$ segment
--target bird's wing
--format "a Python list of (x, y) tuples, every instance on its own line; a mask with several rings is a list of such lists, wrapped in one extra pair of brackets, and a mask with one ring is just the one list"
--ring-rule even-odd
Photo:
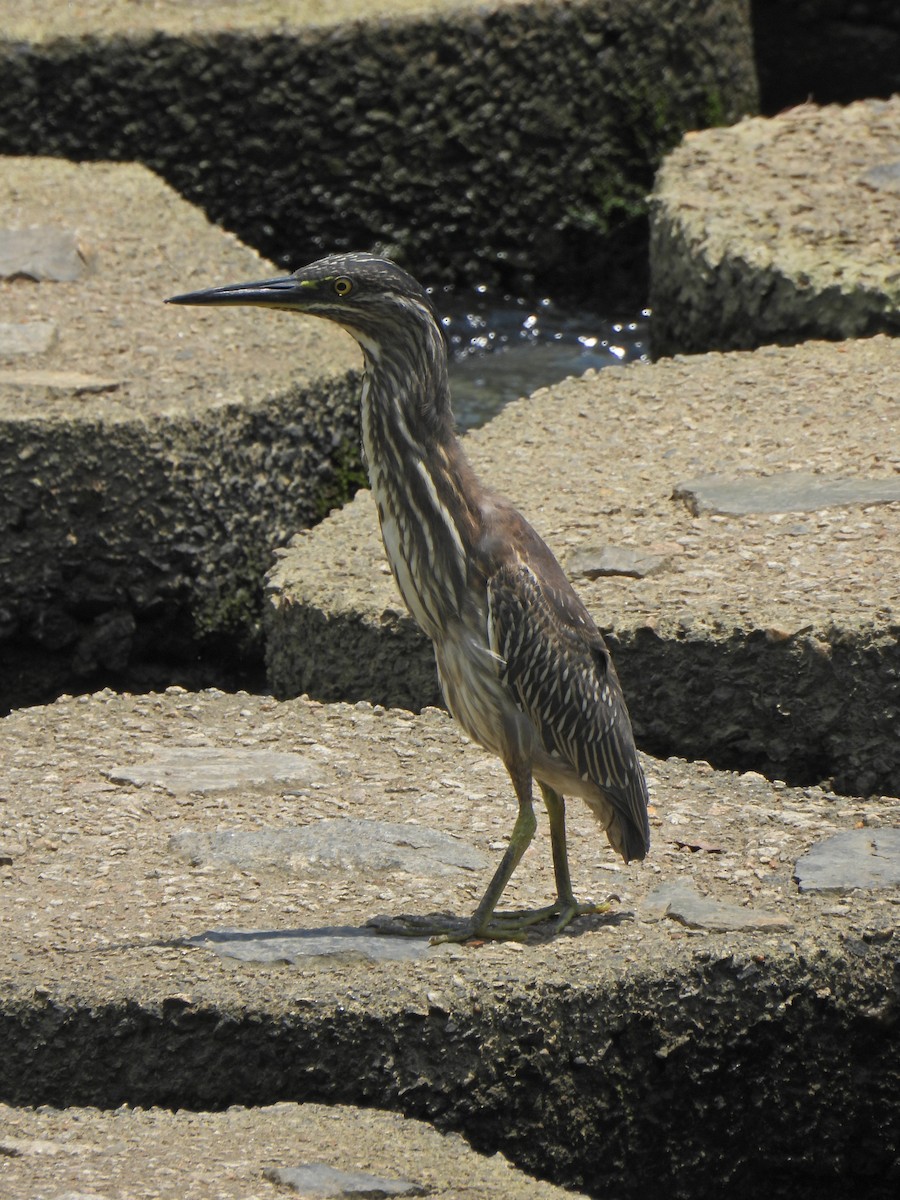
[(622, 852), (626, 860), (643, 858), (649, 846), (646, 785), (639, 762), (624, 698), (607, 647), (585, 608), (569, 588), (544, 585), (526, 564), (518, 563), (500, 568), (488, 580), (489, 637), (492, 651), (502, 661), (501, 674), (523, 711), (529, 715), (546, 750), (568, 762), (581, 778), (594, 782), (611, 804), (619, 820), (622, 836)]

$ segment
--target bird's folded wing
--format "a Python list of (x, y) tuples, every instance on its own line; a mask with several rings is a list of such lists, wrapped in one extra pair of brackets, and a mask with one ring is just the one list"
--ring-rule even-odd
[(538, 731), (545, 749), (566, 761), (582, 779), (594, 782), (613, 806), (622, 824), (629, 858), (643, 857), (649, 841), (646, 789), (621, 688), (603, 638), (574, 594), (564, 594), (542, 584), (527, 565), (504, 566), (488, 580), (489, 635), (492, 650), (502, 661), (501, 672), (521, 708), (528, 714)]

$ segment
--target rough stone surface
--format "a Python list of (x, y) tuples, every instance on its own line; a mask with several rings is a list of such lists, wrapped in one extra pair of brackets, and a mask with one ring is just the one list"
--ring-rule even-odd
[(900, 888), (900, 827), (873, 830), (859, 829), (837, 834), (816, 844), (797, 862), (796, 877), (801, 892), (846, 892), (854, 889), (887, 888)]
[[(471, 1200), (497, 1196), (517, 1200), (576, 1200), (584, 1194), (569, 1192), (516, 1170), (500, 1153), (489, 1157), (477, 1154), (458, 1136), (439, 1134), (425, 1123), (387, 1112), (336, 1105), (279, 1103), (255, 1108), (232, 1106), (226, 1112), (203, 1113), (123, 1106), (111, 1111), (80, 1107), (61, 1111), (0, 1106), (0, 1152), (3, 1161), (3, 1200), (107, 1200), (116, 1195), (134, 1200), (280, 1200), (297, 1193), (286, 1188), (302, 1160), (319, 1167), (319, 1179), (366, 1175), (395, 1183), (405, 1179), (435, 1200)], [(310, 1192), (309, 1185), (302, 1195), (338, 1195), (342, 1192)]]
[(142, 167), (7, 158), (0, 169), (0, 226), (43, 229), (57, 221), (72, 233), (92, 269), (76, 282), (35, 282), (20, 275), (0, 283), (3, 319), (27, 329), (29, 321), (53, 324), (57, 336), (25, 366), (15, 349), (0, 353), (0, 652), (4, 663), (0, 703), (22, 703), (102, 672), (106, 678), (171, 678), (178, 662), (192, 662), (204, 648), (216, 650), (216, 667), (227, 669), (257, 637), (263, 579), (274, 546), (327, 510), (347, 459), (358, 460), (357, 351), (346, 335), (321, 323), (279, 319), (271, 313), (211, 314), (163, 305), (166, 296), (208, 283), (272, 275), (276, 269), (223, 233)]
[(309, 960), (328, 960), (327, 965), (337, 963), (371, 963), (422, 958), (439, 952), (426, 938), (383, 936), (369, 929), (350, 926), (335, 926), (313, 930), (210, 930), (185, 940), (184, 944), (206, 949), (224, 958), (236, 959), (242, 962), (308, 964)]
[[(609, 639), (638, 736), (644, 747), (763, 771), (804, 783), (830, 778), (848, 792), (900, 792), (900, 624), (896, 609), (900, 558), (900, 503), (840, 503), (808, 513), (693, 514), (674, 494), (684, 479), (723, 475), (742, 487), (772, 486), (765, 480), (799, 472), (877, 488), (885, 500), (900, 470), (900, 340), (876, 339), (690, 358), (592, 372), (506, 408), (488, 427), (466, 436), (465, 445), (480, 476), (511, 498), (550, 544)], [(278, 693), (357, 698), (414, 708), (440, 702), (431, 647), (407, 615), (384, 558), (371, 496), (367, 492), (282, 552), (269, 581), (268, 644), (270, 679)], [(602, 538), (614, 546), (661, 554), (668, 565), (642, 578), (583, 575), (583, 554)]]
[(900, 272), (897, 267), (898, 193), (872, 174), (900, 162), (900, 95), (888, 101), (862, 101), (843, 108), (802, 105), (771, 119), (749, 118), (732, 127), (688, 134), (658, 172), (651, 207), (651, 304), (654, 312), (653, 351), (655, 355), (723, 348), (747, 348), (772, 341), (787, 344), (814, 337), (841, 338), (900, 332)]
[(668, 566), (667, 556), (636, 548), (609, 546), (597, 548), (589, 547), (570, 556), (567, 563), (568, 569), (571, 575), (594, 579), (604, 576), (630, 576), (636, 578), (641, 578), (662, 570)]
[(108, 778), (117, 783), (131, 783), (141, 787), (152, 785), (163, 788), (173, 794), (205, 793), (249, 785), (311, 785), (321, 776), (313, 757), (286, 752), (195, 745), (187, 748), (162, 747), (150, 761), (113, 767), (107, 772)]
[[(221, 1179), (223, 1195), (254, 1195), (261, 1167), (314, 1161), (428, 1184), (401, 1133), (359, 1144), (337, 1115), (331, 1153), (298, 1139), (293, 1117), (205, 1115), (184, 1110), (302, 1100), (393, 1108), (464, 1133), (478, 1149), (503, 1151), (521, 1168), (601, 1196), (756, 1197), (762, 1185), (775, 1196), (889, 1198), (899, 1181), (897, 889), (857, 890), (844, 896), (800, 892), (793, 877), (796, 860), (833, 833), (900, 825), (900, 802), (862, 800), (774, 785), (757, 775), (717, 773), (704, 764), (645, 759), (653, 806), (651, 855), (643, 865), (621, 866), (584, 804), (568, 806), (573, 883), (581, 899), (615, 897), (608, 912), (581, 918), (562, 937), (536, 931), (531, 943), (433, 947), (424, 957), (380, 962), (322, 957), (247, 963), (184, 941), (214, 930), (319, 936), (382, 913), (471, 912), (508, 835), (516, 806), (503, 766), (460, 737), (445, 714), (189, 692), (161, 696), (97, 695), (15, 713), (0, 721), (0, 837), (14, 857), (0, 872), (4, 935), (0, 942), (0, 1098), (20, 1104), (173, 1106), (178, 1115), (121, 1110), (100, 1115), (3, 1112), (3, 1136), (63, 1141), (101, 1146), (82, 1157), (23, 1155), (4, 1160), (4, 1182), (18, 1171), (15, 1200), (39, 1193), (27, 1172), (55, 1170), (54, 1185), (111, 1191), (107, 1179), (152, 1169), (160, 1195), (197, 1195), (194, 1177)], [(397, 821), (462, 836), (492, 860), (484, 871), (438, 875), (341, 867), (292, 876), (268, 868), (191, 867), (172, 852), (169, 838), (184, 829), (259, 829), (335, 816)], [(204, 745), (292, 752), (324, 748), (325, 775), (316, 786), (233, 786), (218, 793), (180, 793), (108, 780), (112, 765), (146, 760), (149, 747), (200, 748)], [(644, 909), (653, 891), (666, 883), (689, 887), (709, 902), (785, 918), (791, 928), (697, 930)], [(504, 899), (510, 907), (545, 903), (555, 886), (544, 820)], [(142, 1153), (107, 1154), (106, 1130)]]
[(791, 928), (791, 921), (786, 916), (709, 899), (694, 888), (679, 882), (661, 885), (649, 894), (645, 907), (648, 912), (656, 912), (680, 923), (689, 928), (720, 932), (732, 930), (783, 930)]
[(405, 0), (340, 0), (252, 0), (242, 3), (62, 4), (0, 0), (0, 152), (142, 161), (268, 257), (300, 265), (325, 251), (390, 246), (416, 274), (437, 282), (491, 283), (535, 294), (645, 297), (646, 198), (656, 166), (685, 130), (728, 121), (757, 108), (757, 90), (747, 3), (742, 0)]
[(57, 337), (57, 327), (54, 322), (40, 321), (15, 322), (0, 322), (0, 355), (39, 354), (49, 350)]

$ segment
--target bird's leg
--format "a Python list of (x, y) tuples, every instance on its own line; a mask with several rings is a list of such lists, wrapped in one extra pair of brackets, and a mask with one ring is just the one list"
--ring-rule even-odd
[(435, 942), (461, 942), (474, 938), (490, 940), (523, 940), (528, 927), (556, 913), (556, 906), (541, 910), (496, 914), (495, 908), (511, 877), (532, 839), (536, 828), (536, 821), (533, 808), (531, 776), (528, 767), (506, 764), (517, 795), (519, 810), (509, 841), (500, 863), (472, 917), (466, 921), (440, 917), (425, 917), (375, 918), (367, 923), (381, 932), (413, 936), (429, 936)]
[(517, 795), (519, 809), (509, 842), (500, 863), (471, 919), (472, 935), (478, 937), (503, 937), (518, 931), (512, 927), (506, 932), (491, 932), (501, 924), (508, 925), (500, 913), (493, 922), (495, 908), (512, 875), (533, 838), (536, 827), (536, 820), (533, 809), (531, 775), (527, 769), (507, 766)]
[(552, 855), (557, 893), (557, 902), (553, 915), (557, 915), (556, 932), (562, 931), (577, 915), (607, 910), (608, 905), (578, 904), (573, 893), (568, 863), (565, 824), (565, 798), (548, 785), (539, 782), (540, 788), (549, 819)]
[(549, 819), (557, 898), (555, 903), (538, 909), (496, 912), (496, 906), (532, 839), (536, 828), (532, 797), (532, 781), (529, 767), (506, 763), (517, 795), (519, 810), (506, 850), (472, 917), (465, 921), (442, 915), (423, 917), (376, 918), (367, 923), (382, 933), (429, 937), (434, 943), (463, 942), (471, 939), (523, 941), (530, 927), (550, 918), (556, 918), (554, 929), (558, 932), (567, 926), (576, 916), (605, 910), (609, 905), (578, 904), (572, 891), (567, 858), (564, 798), (553, 789), (540, 784)]

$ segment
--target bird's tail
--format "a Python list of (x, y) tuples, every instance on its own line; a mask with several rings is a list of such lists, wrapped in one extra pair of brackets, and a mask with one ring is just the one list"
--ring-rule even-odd
[(639, 765), (629, 780), (626, 788), (604, 789), (602, 802), (588, 801), (595, 816), (603, 826), (611, 846), (626, 862), (643, 860), (650, 849), (650, 834), (647, 807), (649, 798), (646, 781)]

